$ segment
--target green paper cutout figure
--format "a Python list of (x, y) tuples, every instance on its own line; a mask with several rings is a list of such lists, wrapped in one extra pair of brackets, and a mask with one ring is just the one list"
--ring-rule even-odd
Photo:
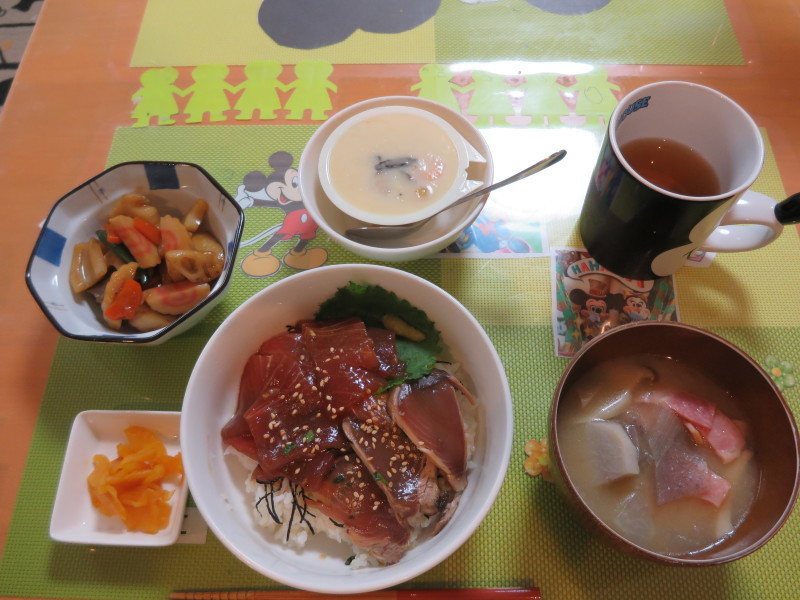
[(131, 114), (135, 122), (132, 127), (149, 127), (152, 117), (157, 117), (157, 125), (170, 125), (176, 122), (174, 117), (180, 110), (175, 96), (183, 96), (183, 91), (174, 85), (179, 75), (177, 69), (170, 67), (148, 69), (140, 75), (141, 86), (132, 96), (132, 101), (136, 104)]
[(495, 74), (476, 70), (472, 75), (473, 82), (462, 87), (463, 92), (474, 91), (467, 106), (467, 114), (478, 117), (474, 124), (479, 127), (493, 125), (507, 125), (505, 118), (514, 115), (514, 109), (507, 91), (508, 86), (503, 75)]
[(228, 66), (221, 64), (207, 64), (195, 67), (192, 72), (194, 83), (183, 91), (184, 95), (192, 94), (184, 110), (188, 117), (185, 123), (198, 123), (202, 121), (204, 114), (208, 113), (210, 122), (226, 121), (225, 111), (230, 109), (230, 103), (225, 92), (235, 92), (236, 88), (225, 81), (229, 71)]
[(421, 67), (419, 71), (419, 82), (411, 86), (411, 91), (418, 91), (418, 97), (438, 102), (458, 112), (461, 111), (458, 101), (453, 92), (455, 91), (459, 92), (464, 91), (462, 87), (450, 81), (454, 75), (446, 65), (434, 64), (428, 64)]
[(579, 90), (575, 110), (576, 114), (586, 117), (585, 125), (600, 125), (605, 123), (618, 103), (618, 99), (613, 92), (622, 90), (619, 86), (609, 81), (607, 71), (602, 68), (598, 68), (587, 74), (576, 76), (576, 82), (575, 87)]
[(299, 120), (303, 118), (306, 110), (311, 110), (311, 120), (324, 120), (328, 118), (326, 111), (332, 110), (332, 103), (330, 98), (329, 91), (336, 93), (339, 88), (327, 79), (333, 73), (333, 67), (330, 63), (323, 61), (310, 61), (302, 61), (294, 66), (294, 71), (297, 78), (285, 86), (285, 90), (293, 90), (284, 107), (290, 111), (285, 119), (292, 120)]
[(283, 67), (276, 61), (257, 61), (249, 64), (244, 67), (246, 78), (244, 82), (234, 87), (234, 91), (244, 90), (234, 108), (239, 111), (235, 118), (239, 120), (251, 120), (257, 110), (261, 120), (268, 120), (277, 118), (275, 111), (281, 108), (281, 101), (278, 94), (278, 90), (285, 91), (289, 88), (277, 79)]
[(544, 73), (540, 74), (525, 75), (525, 81), (518, 89), (525, 92), (522, 100), (521, 115), (531, 116), (530, 126), (548, 125), (552, 126), (560, 124), (560, 117), (569, 115), (569, 108), (561, 95), (555, 74)]

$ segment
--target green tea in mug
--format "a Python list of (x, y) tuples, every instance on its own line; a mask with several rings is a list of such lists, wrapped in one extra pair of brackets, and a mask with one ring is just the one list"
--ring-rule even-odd
[(620, 151), (632, 169), (653, 185), (678, 195), (697, 197), (706, 197), (718, 195), (723, 191), (716, 173), (707, 160), (692, 148), (686, 145), (669, 139), (657, 138), (639, 138), (620, 145)]

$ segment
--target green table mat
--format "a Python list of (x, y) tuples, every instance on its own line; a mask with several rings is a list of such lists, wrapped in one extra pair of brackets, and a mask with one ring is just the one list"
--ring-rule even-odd
[[(406, 588), (539, 586), (545, 598), (678, 598), (727, 599), (800, 597), (800, 581), (796, 575), (800, 520), (795, 514), (772, 542), (748, 558), (720, 567), (685, 569), (659, 566), (616, 553), (591, 536), (572, 515), (552, 485), (523, 471), (525, 441), (545, 437), (551, 392), (568, 361), (554, 354), (549, 258), (430, 258), (394, 265), (432, 281), (460, 299), (480, 321), (497, 348), (507, 372), (514, 401), (515, 432), (510, 466), (498, 499), (483, 524), (462, 548), (440, 565), (402, 586)], [(48, 535), (51, 510), (71, 422), (78, 412), (88, 409), (133, 409), (178, 410), (194, 361), (217, 325), (239, 304), (258, 290), (295, 272), (286, 267), (270, 278), (250, 278), (238, 267), (229, 293), (202, 324), (161, 346), (149, 348), (113, 347), (59, 340), (42, 403), (0, 567), (0, 594), (65, 598), (161, 599), (177, 589), (279, 588), (276, 583), (255, 573), (230, 554), (209, 531), (205, 544), (179, 544), (161, 549), (92, 547), (51, 542)], [(799, 236), (792, 230), (771, 246), (758, 252), (720, 257), (711, 269), (683, 269), (677, 278), (682, 320), (708, 328), (747, 350), (763, 366), (776, 359), (795, 367), (800, 355), (800, 317), (788, 310), (800, 286), (800, 275), (787, 267), (787, 258), (800, 256)], [(267, 168), (267, 157), (279, 149), (297, 156), (314, 130), (312, 126), (221, 127), (121, 128), (116, 134), (107, 163), (144, 158), (194, 161), (204, 165), (233, 195), (247, 172)], [(248, 209), (245, 238), (264, 230), (280, 210)], [(784, 193), (771, 155), (756, 188), (778, 198)], [(362, 262), (359, 258), (337, 247), (321, 231), (311, 244), (329, 251), (329, 263)], [(576, 244), (572, 229), (557, 222), (548, 233), (552, 245)], [(800, 410), (800, 387), (786, 377), (783, 391), (794, 410)]]
[[(359, 24), (372, 31), (391, 31), (393, 13), (386, 11), (387, 23), (361, 23), (376, 15), (363, 16), (363, 11), (340, 1), (332, 11), (325, 2), (298, 0), (296, 13), (284, 26), (292, 32), (295, 48), (274, 42), (259, 26), (257, 17), (261, 0), (242, 0), (234, 8), (209, 0), (149, 0), (130, 66), (137, 67), (199, 65), (209, 63), (236, 65), (267, 59), (290, 65), (307, 60), (324, 60), (333, 64), (457, 63), (467, 61), (564, 61), (615, 64), (738, 65), (745, 62), (723, 0), (509, 0), (481, 1), (443, 0), (437, 9), (435, 0), (416, 0), (408, 11), (436, 9), (434, 16), (411, 30), (389, 33), (365, 33)], [(330, 29), (343, 30), (336, 43), (326, 42)], [(314, 30), (325, 44), (313, 48)], [(315, 28), (308, 25), (316, 19), (327, 25)], [(190, 18), (192, 27), (183, 26)]]

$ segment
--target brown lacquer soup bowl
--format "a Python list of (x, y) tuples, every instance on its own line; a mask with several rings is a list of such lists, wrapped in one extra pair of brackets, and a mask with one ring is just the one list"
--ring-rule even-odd
[(550, 417), (550, 460), (555, 482), (571, 506), (590, 529), (617, 549), (665, 565), (715, 565), (737, 560), (759, 549), (776, 535), (792, 511), (798, 492), (798, 430), (788, 404), (769, 375), (746, 353), (719, 336), (690, 325), (651, 321), (620, 326), (588, 342), (568, 365), (555, 390)]

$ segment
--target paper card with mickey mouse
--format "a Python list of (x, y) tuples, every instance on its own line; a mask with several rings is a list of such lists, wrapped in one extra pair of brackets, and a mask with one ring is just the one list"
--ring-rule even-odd
[(678, 321), (678, 307), (673, 279), (668, 277), (651, 280), (632, 280), (618, 276), (603, 268), (585, 249), (553, 249), (552, 258), (553, 324), (556, 354), (563, 357), (571, 357), (588, 341), (614, 327), (634, 321), (647, 320)]

